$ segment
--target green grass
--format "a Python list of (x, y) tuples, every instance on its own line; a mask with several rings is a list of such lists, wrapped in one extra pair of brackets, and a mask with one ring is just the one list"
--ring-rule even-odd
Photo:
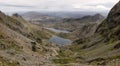
[(67, 59), (63, 58), (65, 59), (53, 59), (53, 62), (57, 64), (66, 64), (75, 62), (75, 59), (71, 58)]
[(67, 51), (60, 51), (58, 56), (56, 56), (60, 59), (53, 59), (52, 61), (57, 64), (67, 64), (76, 62), (76, 58), (73, 56), (73, 52), (69, 50), (65, 50)]
[(4, 50), (7, 49), (13, 49), (17, 51), (19, 51), (23, 48), (21, 47), (17, 45), (16, 46), (17, 42), (9, 40), (5, 39), (7, 40), (3, 39), (1, 40), (0, 41), (0, 49)]
[(19, 63), (17, 61), (9, 62), (10, 61), (2, 57), (0, 57), (0, 66), (19, 66)]

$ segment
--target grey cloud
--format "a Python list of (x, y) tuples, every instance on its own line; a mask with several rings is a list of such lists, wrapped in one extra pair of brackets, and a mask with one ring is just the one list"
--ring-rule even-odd
[(115, 3), (109, 2), (105, 3), (101, 3), (95, 4), (87, 4), (87, 6), (94, 6), (101, 5), (106, 7), (109, 8), (113, 7), (113, 4)]
[[(105, 11), (110, 9), (116, 2), (113, 2), (113, 0), (105, 0), (105, 2), (102, 0), (93, 0), (90, 2), (89, 2), (90, 0), (23, 0), (19, 1), (15, 0), (8, 0), (11, 2), (8, 2), (4, 0), (2, 1), (4, 2), (0, 2), (0, 9), (4, 11), (11, 11), (9, 10), (14, 11), (22, 11), (20, 10), (25, 11), (89, 11), (91, 8), (91, 11)], [(97, 8), (96, 6), (101, 7), (101, 8)], [(103, 6), (103, 10), (102, 7), (102, 5)], [(96, 1), (98, 2), (95, 2)]]
[(103, 5), (110, 8), (114, 6), (112, 5), (115, 3), (107, 3), (103, 4)]
[(4, 3), (0, 3), (0, 6), (9, 7), (17, 7), (28, 8), (32, 8), (36, 6), (26, 5), (17, 5)]

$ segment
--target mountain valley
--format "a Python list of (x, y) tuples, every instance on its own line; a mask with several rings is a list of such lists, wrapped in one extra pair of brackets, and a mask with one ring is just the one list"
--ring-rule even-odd
[(120, 2), (118, 2), (111, 10), (106, 18), (105, 16), (104, 16), (98, 13), (94, 14), (95, 15), (87, 14), (88, 15), (84, 14), (83, 15), (76, 13), (62, 13), (58, 14), (54, 13), (49, 13), (45, 14), (37, 12), (30, 12), (22, 14), (20, 14), (16, 13), (10, 16), (0, 11), (0, 66), (120, 66), (120, 20), (119, 22), (120, 16)]

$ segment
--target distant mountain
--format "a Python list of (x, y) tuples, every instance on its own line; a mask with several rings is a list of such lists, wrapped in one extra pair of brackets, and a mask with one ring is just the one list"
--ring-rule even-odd
[(48, 23), (52, 23), (61, 21), (63, 19), (60, 17), (58, 17), (50, 15), (46, 13), (32, 12), (26, 12), (28, 13), (21, 14), (25, 19), (33, 23), (39, 24), (40, 23), (44, 24)]
[[(66, 12), (46, 12), (43, 14), (47, 14), (53, 16), (65, 18), (69, 17), (70, 18), (79, 18), (89, 15), (93, 15), (99, 12), (93, 12), (85, 11), (87, 12), (79, 11), (74, 11), (68, 12), (70, 11)], [(105, 12), (100, 12), (100, 14), (102, 14), (105, 18), (107, 15), (107, 13)]]
[(94, 22), (98, 20), (104, 20), (105, 17), (103, 15), (99, 14), (96, 14), (92, 16), (85, 16), (80, 19), (83, 20), (89, 20), (90, 22)]
[(42, 17), (44, 18), (45, 17), (49, 17), (49, 15), (43, 13), (35, 12), (27, 12), (20, 15), (22, 16), (29, 19), (38, 19)]
[(46, 14), (57, 17), (66, 18), (80, 18), (87, 15), (92, 15), (96, 13), (92, 12), (80, 12), (74, 11), (76, 12), (50, 12), (46, 13)]
[(64, 18), (64, 22), (97, 22), (98, 21), (99, 22), (105, 19), (106, 18), (102, 15), (98, 13), (99, 14), (91, 15), (87, 15), (80, 18)]
[[(96, 13), (93, 12), (28, 12), (21, 14), (25, 19), (31, 21), (29, 22), (37, 23), (35, 22), (40, 23), (49, 23), (60, 22), (64, 19), (79, 19), (85, 16), (89, 17), (90, 16), (90, 17)], [(96, 16), (95, 18), (91, 17), (94, 19), (96, 19)], [(89, 16), (87, 16), (88, 14)]]
[[(71, 18), (79, 18), (83, 17), (87, 15), (93, 15), (97, 13), (98, 12), (81, 12), (77, 11), (69, 12), (40, 12), (30, 11), (32, 12), (19, 13), (23, 16), (30, 17), (31, 16), (35, 16), (33, 17), (37, 16), (36, 17), (41, 15), (42, 16), (46, 16), (44, 15), (48, 16), (59, 17), (64, 18), (68, 18), (66, 17)], [(107, 13), (101, 13), (103, 12), (99, 13), (103, 15), (103, 16), (107, 16)]]

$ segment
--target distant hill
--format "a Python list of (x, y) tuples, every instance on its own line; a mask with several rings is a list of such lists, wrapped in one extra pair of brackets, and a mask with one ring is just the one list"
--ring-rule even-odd
[(44, 15), (49, 16), (58, 17), (65, 18), (69, 17), (70, 18), (80, 18), (87, 15), (92, 15), (96, 13), (97, 12), (75, 12), (77, 11), (73, 12), (75, 11), (71, 12), (33, 12), (35, 11), (31, 12), (33, 11), (29, 12), (23, 13), (20, 15), (28, 17), (32, 16), (36, 16), (37, 18), (38, 14), (40, 16), (41, 15), (42, 16), (46, 16)]
[(35, 22), (40, 23), (49, 23), (60, 22), (64, 19), (68, 19), (66, 18), (71, 19), (78, 19), (88, 15), (91, 16), (96, 13), (92, 12), (27, 12), (22, 14), (21, 14), (25, 19), (31, 21), (29, 22), (37, 23)]
[(64, 18), (64, 22), (70, 22), (68, 23), (73, 22), (80, 22), (78, 23), (83, 22), (95, 22), (99, 21), (97, 22), (104, 20), (105, 17), (102, 15), (98, 13), (98, 14), (91, 15), (87, 15), (80, 18)]
[(60, 17), (50, 15), (46, 13), (32, 12), (26, 12), (28, 13), (20, 14), (28, 21), (29, 21), (33, 23), (40, 24), (38, 23), (42, 24), (41, 23), (43, 24), (50, 23), (58, 22), (62, 20), (62, 18)]

